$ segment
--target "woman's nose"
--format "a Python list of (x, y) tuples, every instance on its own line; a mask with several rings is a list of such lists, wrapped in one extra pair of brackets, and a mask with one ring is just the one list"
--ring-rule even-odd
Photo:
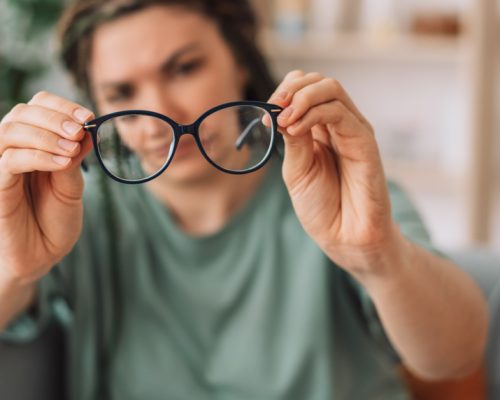
[(165, 135), (165, 131), (170, 131), (171, 127), (162, 120), (158, 118), (154, 118), (148, 117), (150, 118), (143, 118), (141, 130), (148, 138), (153, 138)]
[(191, 115), (192, 113), (185, 101), (177, 96), (162, 90), (156, 88), (155, 91), (148, 96), (147, 104), (148, 110), (156, 112), (167, 117), (181, 125), (193, 123), (196, 116)]

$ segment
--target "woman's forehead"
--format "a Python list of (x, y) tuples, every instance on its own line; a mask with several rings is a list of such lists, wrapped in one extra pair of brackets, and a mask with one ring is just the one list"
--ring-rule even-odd
[(213, 46), (217, 38), (217, 30), (212, 21), (198, 13), (176, 6), (152, 6), (147, 8), (124, 16), (104, 24), (96, 29), (93, 38), (91, 60), (91, 71), (96, 72), (98, 76), (112, 74), (115, 79), (117, 73), (127, 75), (130, 68), (135, 71), (163, 62), (171, 55), (186, 47), (198, 47), (202, 48), (206, 45)]

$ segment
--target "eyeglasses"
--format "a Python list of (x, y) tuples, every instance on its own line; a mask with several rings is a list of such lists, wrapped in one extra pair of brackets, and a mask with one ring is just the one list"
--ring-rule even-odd
[[(257, 101), (240, 101), (221, 104), (205, 112), (191, 125), (181, 125), (164, 115), (150, 111), (138, 110), (121, 111), (102, 116), (86, 123), (83, 128), (91, 134), (97, 160), (106, 174), (118, 182), (130, 184), (144, 183), (155, 178), (165, 171), (172, 161), (177, 150), (178, 158), (189, 157), (195, 146), (184, 143), (178, 148), (181, 136), (185, 134), (192, 135), (199, 150), (206, 160), (216, 168), (229, 174), (243, 174), (255, 171), (263, 166), (270, 158), (277, 140), (277, 116), (282, 110), (281, 106)], [(263, 122), (268, 115), (268, 123)]]

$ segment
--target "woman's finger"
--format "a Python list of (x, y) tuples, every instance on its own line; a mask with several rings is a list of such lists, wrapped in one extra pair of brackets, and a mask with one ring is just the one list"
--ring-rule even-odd
[(74, 198), (77, 194), (79, 195), (81, 189), (79, 185), (79, 182), (81, 178), (81, 171), (80, 166), (82, 161), (92, 149), (92, 139), (90, 135), (86, 135), (80, 144), (81, 148), (79, 154), (71, 159), (71, 164), (61, 172), (53, 173), (52, 180), (54, 187), (57, 187), (60, 192), (70, 198)]
[(76, 141), (80, 141), (85, 134), (81, 122), (78, 122), (64, 113), (43, 107), (38, 105), (18, 104), (7, 115), (2, 122), (2, 126), (7, 123), (19, 122), (25, 124), (35, 126), (50, 131), (70, 140)]
[(356, 116), (339, 101), (328, 102), (312, 108), (305, 116), (287, 129), (288, 134), (293, 137), (312, 136), (310, 132), (315, 128), (319, 126), (323, 126), (328, 128), (328, 132), (329, 146), (342, 156), (347, 157), (353, 160), (365, 161), (378, 154), (378, 149), (371, 127), (368, 127), (359, 121)]
[(293, 136), (286, 133), (283, 133), (284, 144), (283, 177), (287, 185), (293, 186), (297, 184), (297, 177), (301, 177), (305, 175), (304, 172), (310, 170), (314, 160), (314, 142), (311, 135)]
[(311, 108), (317, 105), (335, 100), (341, 101), (347, 108), (351, 112), (365, 125), (369, 125), (367, 121), (354, 104), (347, 93), (343, 88), (339, 82), (334, 79), (328, 78), (324, 78), (319, 81), (315, 82), (303, 87), (294, 93), (291, 103), (288, 106), (280, 115), (279, 122), (280, 126), (287, 127), (294, 123), (306, 113)]
[(295, 93), (305, 87), (323, 79), (322, 75), (318, 73), (311, 73), (305, 74), (301, 71), (293, 71), (287, 75), (277, 88), (275, 92), (267, 102), (278, 105), (282, 107), (287, 107), (290, 103)]
[(9, 148), (4, 152), (0, 158), (0, 170), (2, 174), (6, 173), (10, 175), (15, 175), (37, 171), (59, 171), (68, 167), (71, 163), (71, 158), (52, 154), (44, 151), (31, 149), (21, 149)]
[(348, 110), (354, 114), (359, 120), (365, 124), (370, 125), (366, 119), (357, 107), (347, 92), (344, 88), (339, 81), (333, 78), (325, 78), (325, 83), (330, 89), (332, 93), (332, 99), (339, 100), (346, 106)]
[(72, 157), (78, 155), (80, 150), (80, 145), (79, 141), (69, 140), (51, 132), (35, 126), (22, 123), (12, 122), (8, 122), (0, 125), (0, 155), (4, 153), (8, 148), (20, 148), (40, 150), (57, 155)]
[[(295, 92), (309, 85), (322, 79), (323, 77), (317, 73), (312, 73), (306, 74), (300, 70), (295, 70), (288, 73), (270, 98), (269, 97), (268, 103), (274, 104), (283, 107), (287, 107), (292, 99)], [(269, 114), (265, 114), (262, 121), (265, 126), (270, 127), (271, 125), (271, 120)]]
[(326, 103), (335, 100), (336, 93), (332, 91), (332, 89), (328, 79), (323, 79), (303, 87), (294, 94), (291, 104), (281, 112), (278, 118), (278, 123), (280, 127), (287, 128), (305, 115), (310, 109), (323, 103)]
[(94, 114), (89, 110), (76, 103), (70, 101), (66, 99), (49, 92), (41, 91), (36, 94), (28, 103), (30, 105), (35, 105), (39, 106), (63, 113), (72, 118), (75, 122), (82, 123), (86, 122), (94, 117)]
[(349, 136), (358, 135), (367, 131), (366, 127), (359, 121), (353, 113), (344, 106), (342, 102), (336, 100), (330, 102), (321, 104), (312, 108), (300, 119), (291, 125), (287, 127), (287, 132), (293, 136), (301, 136), (309, 133), (312, 128), (318, 124), (333, 126), (337, 134), (345, 136)]

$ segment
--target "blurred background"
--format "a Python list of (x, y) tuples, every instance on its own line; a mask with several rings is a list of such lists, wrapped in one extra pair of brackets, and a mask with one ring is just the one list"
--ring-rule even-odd
[[(500, 251), (500, 114), (500, 85), (496, 75), (500, 44), (495, 42), (500, 24), (500, 0), (330, 0), (253, 0), (263, 28), (258, 39), (269, 58), (276, 78), (280, 79), (290, 70), (318, 71), (339, 80), (374, 127), (381, 149), (388, 177), (396, 180), (407, 190), (419, 209), (437, 245), (446, 251), (480, 246)], [(54, 24), (66, 0), (0, 0), (0, 117), (19, 101), (27, 101), (37, 90), (45, 89), (78, 101), (76, 93), (55, 58)]]

